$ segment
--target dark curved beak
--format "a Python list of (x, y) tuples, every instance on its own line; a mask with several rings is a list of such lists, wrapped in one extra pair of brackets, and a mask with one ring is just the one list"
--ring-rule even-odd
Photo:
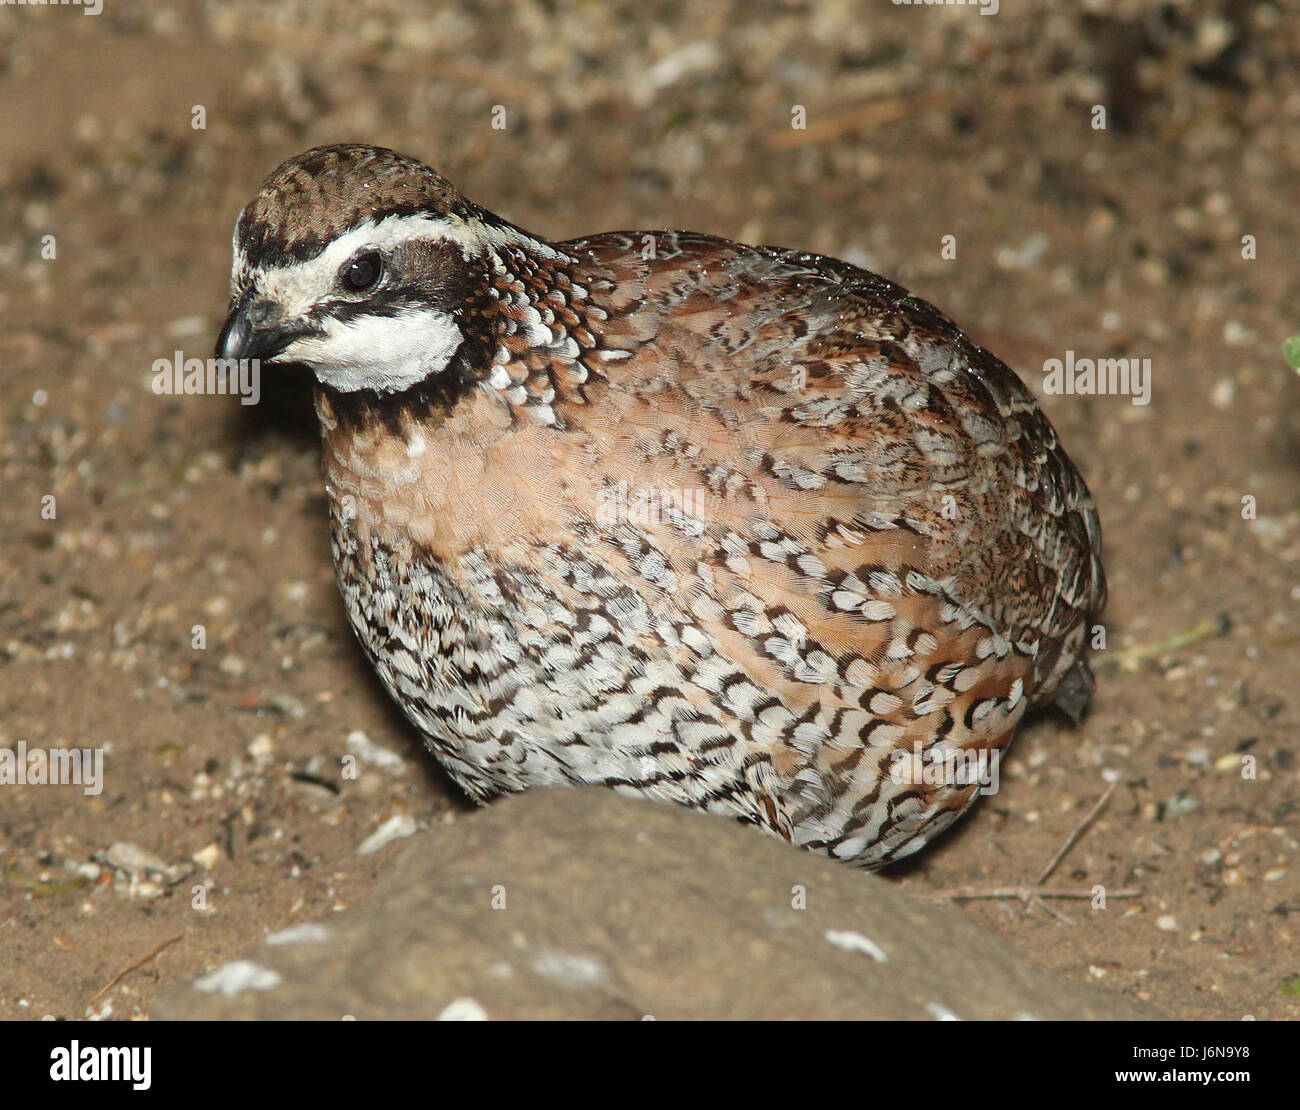
[(232, 309), (218, 337), (215, 352), (217, 358), (238, 360), (256, 358), (267, 362), (280, 353), (295, 339), (312, 332), (311, 326), (282, 319), (278, 307), (263, 301), (250, 302), (245, 300)]
[(215, 354), (218, 359), (241, 359), (250, 357), (253, 344), (253, 330), (243, 310), (237, 309), (230, 313), (217, 339)]

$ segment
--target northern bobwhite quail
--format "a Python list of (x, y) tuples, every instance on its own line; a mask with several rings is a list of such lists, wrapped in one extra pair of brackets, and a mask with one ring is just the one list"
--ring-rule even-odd
[(1084, 657), (1086, 622), (1105, 602), (1098, 521), (1088, 490), (1030, 392), (1002, 362), (973, 343), (941, 312), (887, 280), (836, 259), (677, 231), (607, 233), (565, 243), (543, 240), (472, 204), (425, 164), (381, 147), (343, 145), (311, 149), (276, 168), (236, 222), (231, 313), (218, 342), (219, 357), (302, 362), (314, 371), (338, 581), (352, 626), (384, 683), (452, 777), (477, 800), (535, 785), (599, 784), (751, 821), (796, 844), (871, 868), (916, 851), (968, 807), (979, 787), (952, 757), (1001, 752), (1026, 711), (1055, 701), (1077, 716), (1093, 685)]

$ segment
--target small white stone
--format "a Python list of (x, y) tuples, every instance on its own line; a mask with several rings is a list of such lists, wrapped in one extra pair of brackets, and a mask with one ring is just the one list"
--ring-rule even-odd
[(399, 775), (406, 772), (406, 764), (399, 755), (377, 744), (362, 730), (354, 730), (347, 735), (346, 748), (348, 752), (362, 762), (372, 765), (391, 774)]
[(455, 1000), (440, 1012), (437, 1020), (444, 1021), (485, 1021), (489, 1019), (485, 1010), (474, 998), (464, 997)]
[(305, 922), (300, 924), (286, 928), (269, 935), (265, 939), (265, 944), (273, 946), (301, 943), (321, 943), (328, 939), (329, 934), (327, 929), (318, 923), (310, 922)]
[(536, 973), (546, 978), (571, 986), (590, 986), (602, 984), (608, 978), (605, 970), (599, 961), (592, 957), (556, 952), (545, 952), (538, 957), (533, 966)]
[(848, 951), (860, 952), (869, 955), (878, 963), (888, 963), (888, 954), (875, 942), (857, 931), (826, 930), (825, 935), (826, 940), (836, 946)]
[(265, 766), (271, 762), (274, 752), (274, 744), (268, 734), (258, 734), (248, 745), (246, 749), (247, 753), (258, 766)]
[(208, 871), (212, 871), (220, 857), (220, 850), (218, 844), (214, 842), (191, 855), (192, 860), (201, 867)]
[(215, 994), (232, 997), (246, 990), (270, 990), (282, 983), (282, 976), (277, 972), (246, 960), (237, 960), (226, 964), (194, 982), (194, 988), (204, 993)]
[(416, 821), (407, 814), (399, 814), (384, 822), (377, 830), (364, 840), (358, 848), (358, 855), (368, 855), (377, 852), (393, 841), (413, 835), (416, 830)]

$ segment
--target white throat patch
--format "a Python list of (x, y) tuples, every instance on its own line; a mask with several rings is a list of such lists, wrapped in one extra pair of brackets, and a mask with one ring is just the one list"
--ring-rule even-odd
[(463, 341), (463, 334), (450, 314), (426, 308), (392, 316), (361, 316), (347, 322), (326, 318), (323, 336), (306, 336), (295, 341), (285, 350), (285, 357), (309, 364), (321, 382), (347, 393), (368, 388), (388, 393), (407, 389), (425, 378), (443, 371)]

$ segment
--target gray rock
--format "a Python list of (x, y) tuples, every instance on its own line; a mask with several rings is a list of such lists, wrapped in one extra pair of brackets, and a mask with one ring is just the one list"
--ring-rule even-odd
[(417, 836), (396, 860), (370, 902), (313, 928), (288, 930), (240, 960), (170, 989), (155, 1006), (154, 1017), (294, 1019), (564, 1018), (883, 1019), (1135, 1018), (1154, 1015), (1119, 995), (1034, 967), (955, 909), (911, 897), (884, 880), (798, 850), (730, 821), (595, 790), (534, 790)]

